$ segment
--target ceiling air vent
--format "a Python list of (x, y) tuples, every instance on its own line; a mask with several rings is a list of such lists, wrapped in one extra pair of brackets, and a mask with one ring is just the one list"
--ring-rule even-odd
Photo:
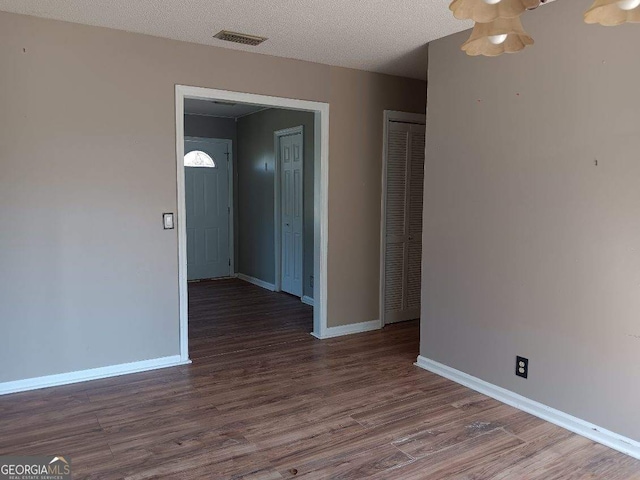
[(214, 36), (214, 38), (235, 43), (252, 46), (257, 46), (264, 42), (267, 38), (263, 37), (255, 36), (234, 32), (223, 30)]

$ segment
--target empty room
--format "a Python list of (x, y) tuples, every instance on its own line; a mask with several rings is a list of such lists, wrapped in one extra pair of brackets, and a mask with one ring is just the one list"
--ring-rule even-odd
[(639, 95), (640, 0), (414, 0), (308, 1), (0, 0), (0, 478), (15, 479), (537, 479), (640, 479), (640, 99)]

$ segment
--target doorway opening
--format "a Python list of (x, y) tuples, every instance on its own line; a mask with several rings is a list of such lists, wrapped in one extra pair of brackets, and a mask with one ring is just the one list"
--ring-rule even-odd
[[(286, 325), (301, 324), (300, 308), (313, 308), (313, 313), (306, 309), (309, 325), (307, 332), (322, 339), (326, 330), (327, 200), (328, 184), (328, 104), (323, 103), (186, 86), (176, 86), (176, 138), (178, 211), (177, 216), (180, 308), (180, 344), (182, 360), (187, 361), (190, 355), (189, 321), (191, 305), (191, 319), (202, 319), (206, 308), (226, 313), (223, 319), (232, 329), (252, 315), (260, 315), (263, 322), (243, 325), (249, 330), (264, 327), (264, 318), (274, 319), (278, 311), (287, 311), (283, 321)], [(197, 354), (218, 354), (233, 341), (206, 351), (198, 338), (191, 342)], [(202, 322), (191, 334), (210, 327)], [(265, 305), (272, 305), (272, 310), (259, 310)]]

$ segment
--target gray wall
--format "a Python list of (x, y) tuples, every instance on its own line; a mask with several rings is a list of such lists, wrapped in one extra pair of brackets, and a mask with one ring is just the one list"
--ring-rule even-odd
[(232, 139), (235, 145), (236, 137), (236, 121), (232, 118), (225, 118), (202, 115), (196, 115), (186, 114), (184, 124), (185, 136), (189, 136), (209, 138)]
[[(328, 256), (328, 326), (372, 320), (378, 316), (381, 134), (383, 109), (425, 111), (425, 82), (99, 28), (0, 12), (0, 203), (0, 324), (3, 342), (0, 352), (0, 382), (162, 357), (179, 353), (177, 230), (162, 230), (161, 213), (176, 211), (175, 84), (182, 84), (325, 102), (330, 104)], [(365, 181), (359, 173), (366, 164)]]
[(239, 272), (275, 284), (274, 221), (274, 172), (275, 166), (274, 143), (274, 131), (303, 125), (304, 129), (304, 235), (303, 294), (313, 298), (313, 289), (310, 283), (310, 277), (313, 273), (314, 243), (314, 201), (314, 113), (279, 109), (269, 109), (238, 119), (238, 172), (239, 266)]
[[(232, 141), (232, 161), (234, 165), (237, 160), (237, 127), (236, 120), (232, 118), (215, 117), (204, 115), (194, 115), (186, 114), (184, 117), (184, 131), (186, 136), (221, 139), (228, 139)], [(234, 265), (238, 266), (238, 225), (237, 218), (233, 217), (232, 221), (234, 232)], [(238, 205), (237, 200), (237, 172), (234, 168), (234, 189), (233, 194), (234, 212), (237, 212)]]
[[(636, 25), (607, 28), (583, 24), (582, 15), (589, 2), (557, 1), (524, 15), (524, 24), (537, 43), (519, 54), (492, 58), (467, 58), (459, 49), (468, 31), (431, 43), (429, 55), (427, 159), (425, 189), (421, 354), (636, 440), (640, 440), (640, 219), (640, 111), (638, 50), (640, 31)], [(516, 354), (530, 358), (529, 380), (514, 376)]]

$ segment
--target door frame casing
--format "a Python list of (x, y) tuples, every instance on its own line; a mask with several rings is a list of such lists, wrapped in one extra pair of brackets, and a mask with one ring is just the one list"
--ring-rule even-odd
[(330, 107), (328, 103), (271, 96), (192, 86), (175, 85), (176, 160), (177, 188), (177, 219), (179, 320), (179, 345), (181, 361), (189, 361), (188, 330), (188, 297), (186, 263), (186, 244), (184, 156), (184, 98), (190, 98), (208, 100), (215, 100), (313, 112), (315, 137), (314, 148), (314, 275), (314, 295), (313, 336), (325, 339), (327, 328), (328, 283), (327, 276), (328, 254), (328, 203), (329, 161), (329, 119)]
[(235, 276), (235, 263), (234, 259), (235, 255), (235, 244), (234, 227), (235, 223), (234, 214), (234, 204), (233, 177), (234, 173), (233, 164), (233, 143), (231, 139), (223, 139), (203, 137), (185, 136), (184, 138), (184, 142), (199, 142), (215, 144), (218, 143), (226, 143), (228, 147), (228, 154), (229, 156), (227, 165), (228, 187), (229, 198), (228, 199), (229, 215), (228, 219), (229, 237), (229, 277)]
[(386, 244), (386, 214), (387, 192), (387, 175), (388, 153), (388, 145), (389, 123), (395, 122), (421, 124), (426, 126), (426, 115), (414, 113), (404, 112), (389, 110), (385, 110), (383, 114), (383, 141), (381, 185), (382, 187), (381, 204), (380, 255), (380, 267), (379, 310), (381, 325), (383, 328), (386, 324), (385, 313), (385, 274), (386, 266), (385, 262)]
[(302, 226), (302, 262), (303, 268), (302, 289), (301, 300), (304, 296), (304, 284), (306, 276), (304, 269), (304, 242), (305, 238), (304, 215), (304, 125), (294, 127), (280, 130), (274, 132), (274, 151), (275, 155), (274, 168), (274, 231), (275, 237), (274, 241), (275, 249), (275, 291), (280, 292), (282, 287), (282, 234), (281, 217), (282, 213), (281, 186), (281, 166), (280, 143), (281, 137), (292, 135), (299, 133), (302, 135), (302, 193), (303, 191), (302, 206), (303, 217)]

